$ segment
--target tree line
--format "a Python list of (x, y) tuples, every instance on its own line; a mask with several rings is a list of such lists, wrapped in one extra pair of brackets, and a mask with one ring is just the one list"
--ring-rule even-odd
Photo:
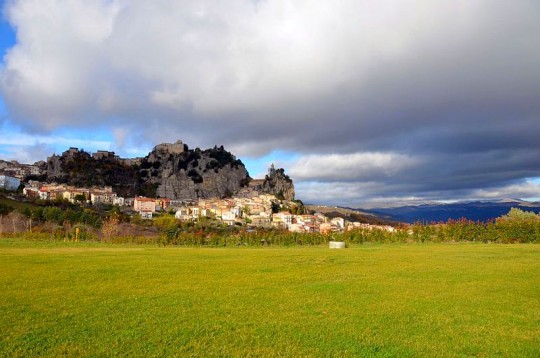
[(489, 222), (477, 222), (465, 219), (434, 223), (420, 223), (400, 226), (391, 231), (376, 227), (360, 228), (347, 231), (324, 234), (316, 232), (310, 233), (294, 233), (279, 229), (250, 228), (243, 226), (228, 226), (205, 217), (198, 222), (180, 222), (170, 213), (164, 214), (153, 220), (143, 220), (137, 217), (129, 217), (117, 211), (112, 211), (105, 217), (89, 211), (47, 207), (34, 210), (25, 210), (21, 213), (0, 214), (0, 235), (10, 237), (14, 236), (34, 240), (72, 240), (117, 243), (151, 244), (177, 246), (261, 246), (324, 245), (331, 241), (343, 241), (349, 245), (372, 243), (410, 243), (443, 242), (524, 243), (540, 243), (540, 216), (513, 207), (509, 213)]

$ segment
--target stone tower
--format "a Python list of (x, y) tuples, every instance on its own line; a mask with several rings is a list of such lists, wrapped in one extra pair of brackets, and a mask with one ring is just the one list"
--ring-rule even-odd
[(268, 176), (271, 178), (275, 176), (276, 172), (276, 170), (274, 164), (272, 163), (268, 170)]

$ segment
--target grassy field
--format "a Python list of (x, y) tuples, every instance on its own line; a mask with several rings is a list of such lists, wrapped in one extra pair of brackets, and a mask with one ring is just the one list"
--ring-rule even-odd
[(330, 250), (324, 247), (258, 248), (168, 248), (92, 244), (40, 243), (2, 239), (0, 245), (0, 356), (206, 356), (430, 356), (499, 356), (540, 357), (540, 245), (436, 244), (387, 245), (364, 245), (341, 250)]

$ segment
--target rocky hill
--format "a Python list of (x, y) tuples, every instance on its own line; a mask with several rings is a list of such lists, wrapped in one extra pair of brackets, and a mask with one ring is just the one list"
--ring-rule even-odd
[[(181, 140), (175, 143), (165, 143), (157, 145), (148, 155), (142, 158), (126, 159), (119, 158), (113, 152), (101, 151), (91, 154), (76, 148), (71, 148), (60, 155), (54, 155), (48, 158), (46, 164), (42, 163), (40, 172), (26, 177), (26, 179), (37, 179), (49, 182), (65, 183), (81, 187), (100, 186), (111, 186), (121, 196), (127, 197), (141, 195), (186, 200), (194, 200), (199, 198), (232, 197), (242, 188), (247, 187), (251, 179), (243, 163), (232, 154), (224, 149), (223, 146), (202, 150), (198, 148), (190, 149)], [(270, 193), (287, 200), (294, 200), (294, 186), (292, 180), (285, 174), (283, 169), (276, 169), (272, 167), (267, 176), (255, 190), (265, 193)]]
[(283, 200), (294, 200), (295, 193), (292, 179), (284, 173), (284, 168), (275, 169), (273, 163), (267, 176), (266, 174), (264, 181), (262, 185), (262, 192), (269, 193), (275, 195), (278, 199)]
[(162, 197), (184, 199), (191, 199), (215, 197), (229, 197), (233, 195), (242, 187), (246, 186), (250, 179), (249, 175), (243, 163), (221, 146), (210, 149), (202, 150), (198, 148), (194, 150), (188, 150), (187, 146), (182, 150), (164, 145), (158, 145), (141, 161), (139, 173), (140, 180), (156, 188), (156, 195)]

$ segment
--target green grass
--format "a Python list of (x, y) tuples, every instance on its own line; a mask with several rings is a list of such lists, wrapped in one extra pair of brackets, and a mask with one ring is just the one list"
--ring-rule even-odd
[(4, 194), (0, 193), (0, 204), (2, 204), (13, 209), (17, 210), (22, 212), (22, 211), (26, 209), (33, 210), (37, 208), (39, 208), (39, 206), (35, 204), (27, 202), (19, 201), (7, 198)]
[(540, 245), (431, 244), (355, 246), (345, 250), (330, 250), (324, 247), (260, 248), (165, 248), (95, 244), (41, 243), (2, 239), (0, 243), (0, 356), (240, 356), (427, 356), (432, 357), (499, 356), (540, 357)]

